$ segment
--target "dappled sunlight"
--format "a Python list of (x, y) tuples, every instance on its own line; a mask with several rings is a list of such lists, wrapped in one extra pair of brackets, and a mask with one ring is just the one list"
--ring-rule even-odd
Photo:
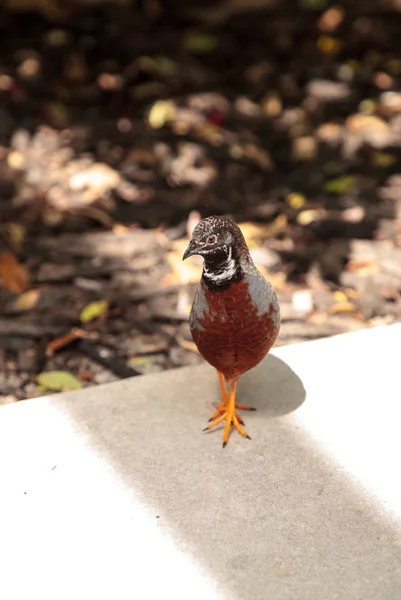
[(0, 423), (0, 455), (9, 457), (0, 464), (2, 495), (0, 553), (4, 555), (0, 595), (9, 598), (8, 589), (18, 590), (23, 598), (40, 585), (43, 599), (54, 599), (54, 590), (62, 588), (59, 598), (84, 597), (131, 599), (136, 592), (139, 598), (173, 597), (178, 598), (319, 598), (323, 588), (327, 599), (395, 597), (399, 589), (399, 539), (400, 493), (395, 484), (400, 445), (397, 429), (400, 415), (397, 399), (397, 364), (389, 348), (399, 336), (400, 325), (274, 350), (254, 371), (241, 378), (238, 399), (245, 404), (254, 404), (258, 411), (244, 415), (251, 442), (233, 433), (226, 449), (221, 449), (221, 433), (202, 434), (202, 429), (218, 396), (218, 382), (208, 365), (130, 379), (103, 386), (3, 407)]
[(9, 599), (31, 597), (32, 590), (40, 590), (41, 599), (70, 598), (124, 599), (132, 598), (133, 588), (138, 598), (151, 600), (168, 596), (180, 599), (214, 599), (218, 597), (215, 585), (196, 559), (178, 547), (164, 517), (164, 506), (151, 507), (141, 500), (136, 490), (128, 488), (103, 453), (99, 453), (85, 434), (68, 416), (67, 411), (58, 409), (48, 398), (12, 408), (17, 411), (15, 428), (0, 423), (0, 454), (9, 458), (0, 465), (2, 494), (0, 555), (4, 569), (0, 581), (0, 597)]
[[(401, 325), (388, 328), (380, 328), (366, 332), (355, 333), (344, 338), (340, 336), (330, 339), (329, 352), (322, 346), (321, 362), (317, 364), (316, 357), (319, 342), (314, 342), (317, 346), (306, 344), (301, 347), (285, 348), (286, 362), (302, 375), (303, 382), (307, 390), (307, 399), (291, 418), (304, 433), (313, 440), (319, 449), (333, 459), (350, 478), (363, 486), (369, 494), (377, 498), (382, 508), (392, 515), (401, 518), (401, 488), (398, 475), (401, 452), (401, 437), (399, 431), (401, 412), (399, 377), (399, 357), (394, 345), (401, 333)], [(378, 356), (384, 352), (387, 360), (383, 361)], [(275, 352), (280, 357), (280, 349)]]

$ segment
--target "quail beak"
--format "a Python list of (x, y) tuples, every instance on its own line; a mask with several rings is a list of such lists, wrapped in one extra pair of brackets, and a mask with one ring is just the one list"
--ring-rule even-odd
[(183, 255), (182, 261), (183, 260), (184, 260), (191, 256), (195, 255), (198, 253), (199, 249), (196, 243), (192, 240), (191, 240), (188, 246)]

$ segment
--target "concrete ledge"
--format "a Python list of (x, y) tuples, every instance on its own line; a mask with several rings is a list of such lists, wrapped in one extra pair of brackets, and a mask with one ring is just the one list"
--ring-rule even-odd
[(207, 366), (177, 370), (0, 408), (0, 597), (6, 600), (44, 599), (181, 599), (356, 600), (399, 600), (401, 587), (400, 528), (401, 507), (400, 460), (401, 387), (399, 382), (401, 325), (395, 325), (277, 349), (256, 369), (242, 378), (239, 388), (242, 402), (253, 403), (259, 410), (244, 417), (251, 442), (233, 433), (226, 449), (221, 449), (221, 431), (204, 435), (201, 431), (219, 394), (213, 370)]

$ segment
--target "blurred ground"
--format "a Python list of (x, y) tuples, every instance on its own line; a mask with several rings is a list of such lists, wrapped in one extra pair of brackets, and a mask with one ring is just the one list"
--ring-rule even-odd
[(323, 0), (228, 2), (123, 2), (92, 7), (49, 1), (9, 2), (0, 11), (0, 403), (31, 397), (50, 389), (67, 389), (201, 361), (190, 339), (187, 320), (195, 283), (200, 277), (201, 263), (181, 263), (188, 235), (199, 218), (214, 213), (230, 213), (243, 228), (257, 264), (271, 278), (281, 297), (283, 320), (280, 345), (396, 321), (401, 317), (401, 35), (401, 4), (397, 0), (329, 3)]

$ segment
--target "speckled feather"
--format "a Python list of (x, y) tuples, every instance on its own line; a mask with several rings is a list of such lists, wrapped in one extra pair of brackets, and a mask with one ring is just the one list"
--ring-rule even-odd
[(264, 357), (273, 345), (278, 334), (279, 328), (279, 317), (274, 299), (266, 297), (265, 309), (262, 313), (259, 307), (252, 301), (245, 277), (241, 282), (232, 284), (229, 288), (220, 293), (207, 290), (202, 282), (196, 297), (203, 297), (200, 303), (195, 299), (190, 319), (191, 333), (200, 353), (208, 362), (222, 373), (227, 381), (237, 380), (242, 374), (257, 365)]

